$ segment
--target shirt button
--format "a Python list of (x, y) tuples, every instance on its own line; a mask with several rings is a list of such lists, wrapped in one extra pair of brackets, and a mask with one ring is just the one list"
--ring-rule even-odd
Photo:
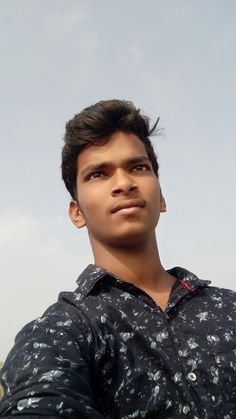
[(197, 376), (196, 375), (194, 372), (189, 372), (187, 376), (189, 380), (193, 382), (197, 380)]

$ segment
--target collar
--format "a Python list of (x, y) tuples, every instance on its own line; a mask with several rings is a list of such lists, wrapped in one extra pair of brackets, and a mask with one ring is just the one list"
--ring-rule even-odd
[(212, 282), (208, 280), (204, 280), (200, 279), (193, 273), (184, 268), (180, 267), (175, 267), (166, 271), (175, 277), (176, 277), (179, 282), (187, 289), (188, 289), (193, 292), (196, 288), (203, 287), (208, 285)]
[(100, 282), (102, 278), (106, 277), (104, 276), (114, 277), (115, 275), (102, 268), (98, 266), (93, 264), (89, 264), (80, 275), (77, 280), (78, 288), (76, 291), (78, 291), (85, 296), (89, 294), (92, 289), (93, 289), (97, 282)]
[[(98, 266), (90, 263), (80, 275), (77, 280), (78, 287), (76, 291), (85, 296), (87, 296), (93, 289), (97, 283), (101, 281), (105, 277), (112, 278), (117, 282), (124, 282), (119, 277), (112, 273)], [(200, 279), (194, 274), (186, 269), (181, 267), (175, 267), (166, 271), (175, 277), (182, 284), (183, 288), (182, 290), (185, 295), (190, 292), (194, 291), (198, 288), (207, 286), (212, 282)]]
[(170, 311), (175, 305), (188, 295), (194, 294), (194, 292), (200, 288), (207, 287), (212, 281), (199, 279), (196, 275), (184, 268), (180, 267), (175, 267), (166, 271), (178, 279), (176, 285), (173, 289), (172, 287), (172, 291), (166, 310), (166, 312)]

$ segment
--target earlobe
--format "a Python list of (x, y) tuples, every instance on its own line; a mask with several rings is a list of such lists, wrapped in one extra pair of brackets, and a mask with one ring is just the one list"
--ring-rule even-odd
[(77, 228), (81, 228), (85, 226), (86, 224), (84, 217), (76, 201), (71, 201), (68, 209), (69, 216), (72, 222)]
[(164, 196), (162, 194), (162, 190), (160, 193), (160, 212), (166, 212), (167, 210), (166, 202)]

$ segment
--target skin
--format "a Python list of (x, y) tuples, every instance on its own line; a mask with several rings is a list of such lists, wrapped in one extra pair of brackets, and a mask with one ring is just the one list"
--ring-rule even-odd
[[(155, 231), (161, 212), (166, 212), (166, 203), (161, 191), (159, 181), (153, 171), (152, 166), (142, 142), (135, 134), (117, 131), (112, 135), (107, 143), (101, 146), (90, 146), (83, 150), (78, 158), (77, 167), (77, 191), (78, 201), (71, 201), (69, 207), (69, 216), (77, 228), (87, 227), (96, 265), (100, 266), (117, 275), (125, 281), (132, 283), (147, 293), (164, 310), (168, 301), (171, 289), (176, 279), (166, 272), (160, 261)], [(114, 212), (116, 206), (133, 199), (140, 205)]]

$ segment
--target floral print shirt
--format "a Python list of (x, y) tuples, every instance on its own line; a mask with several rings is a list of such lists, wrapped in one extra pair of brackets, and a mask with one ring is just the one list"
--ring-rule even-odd
[(0, 408), (0, 416), (7, 418), (15, 415), (24, 418), (70, 418), (113, 419), (150, 418), (180, 419), (184, 418), (203, 419), (217, 418), (224, 419), (236, 418), (236, 292), (209, 286), (210, 281), (205, 281), (183, 268), (176, 267), (167, 271), (177, 278), (164, 313), (145, 292), (97, 266), (89, 265), (78, 279), (78, 288), (73, 292), (64, 292), (59, 295), (58, 302), (47, 309), (43, 316), (31, 322), (21, 330), (0, 374), (0, 380), (3, 392)]

